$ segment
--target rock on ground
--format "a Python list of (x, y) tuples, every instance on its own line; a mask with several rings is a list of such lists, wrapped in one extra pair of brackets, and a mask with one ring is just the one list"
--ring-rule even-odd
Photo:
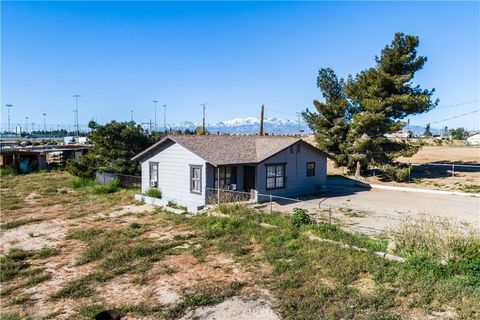
[(280, 318), (276, 312), (272, 310), (270, 306), (263, 301), (244, 301), (237, 297), (233, 297), (215, 306), (202, 307), (189, 311), (185, 316), (180, 319), (185, 320), (189, 319), (204, 320), (251, 320), (255, 319), (270, 320), (279, 320)]

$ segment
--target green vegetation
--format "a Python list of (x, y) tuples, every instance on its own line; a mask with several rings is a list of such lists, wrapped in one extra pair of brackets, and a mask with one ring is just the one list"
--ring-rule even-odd
[(410, 173), (410, 168), (408, 167), (399, 167), (391, 165), (386, 165), (382, 167), (383, 175), (383, 180), (388, 181), (404, 182), (408, 182), (409, 181)]
[[(460, 318), (473, 319), (477, 317), (480, 307), (478, 297), (480, 286), (473, 281), (459, 281), (476, 272), (477, 256), (463, 256), (461, 266), (454, 272), (452, 268), (443, 266), (436, 258), (425, 257), (421, 251), (415, 251), (407, 255), (407, 263), (392, 262), (376, 256), (373, 251), (384, 251), (387, 245), (386, 241), (372, 239), (366, 236), (347, 233), (332, 225), (304, 225), (299, 228), (292, 225), (290, 218), (277, 214), (267, 215), (236, 205), (229, 207), (223, 204), (221, 211), (227, 213), (228, 217), (199, 216), (194, 219), (180, 216), (169, 215), (170, 220), (180, 224), (187, 224), (201, 231), (204, 237), (203, 247), (214, 246), (241, 259), (250, 265), (263, 262), (272, 266), (272, 274), (261, 282), (266, 283), (276, 296), (281, 313), (284, 318), (308, 319), (312, 318), (357, 318), (360, 314), (362, 319), (399, 319), (396, 308), (411, 308), (418, 307), (426, 310), (441, 309), (448, 305), (455, 306)], [(344, 249), (330, 243), (312, 241), (305, 235), (308, 231), (318, 236), (367, 249), (366, 252)], [(357, 281), (368, 278), (373, 288), (366, 293), (357, 288)], [(259, 225), (260, 221), (275, 226), (275, 228), (264, 228)], [(253, 247), (260, 251), (261, 257), (259, 262), (258, 252), (253, 256)], [(197, 248), (196, 254), (202, 256), (201, 252)]]
[[(71, 268), (90, 263), (79, 270), (77, 277), (60, 284), (56, 292), (48, 292), (48, 298), (79, 302), (72, 318), (88, 319), (102, 309), (116, 307), (124, 316), (166, 319), (179, 318), (192, 308), (216, 304), (234, 295), (241, 295), (255, 288), (268, 290), (275, 298), (273, 306), (286, 319), (393, 319), (408, 318), (453, 308), (459, 319), (478, 319), (480, 310), (480, 247), (478, 235), (458, 233), (458, 227), (439, 220), (419, 222), (408, 217), (406, 223), (389, 232), (397, 247), (395, 254), (407, 258), (405, 263), (386, 260), (376, 255), (375, 251), (387, 251), (387, 241), (345, 231), (334, 225), (309, 223), (304, 215), (308, 212), (296, 210), (295, 217), (278, 213), (266, 214), (239, 204), (222, 204), (215, 210), (227, 216), (177, 215), (160, 210), (117, 219), (98, 219), (98, 212), (105, 212), (114, 205), (132, 203), (133, 191), (121, 190), (114, 193), (97, 195), (89, 182), (79, 182), (77, 188), (73, 187), (74, 179), (66, 172), (31, 174), (27, 181), (26, 176), (10, 176), (1, 181), (8, 186), (0, 192), (22, 199), (34, 192), (38, 195), (30, 198), (40, 217), (59, 219), (59, 214), (41, 216), (43, 208), (52, 205), (69, 206), (64, 218), (73, 225), (67, 232), (67, 240), (56, 248), (44, 248), (33, 251), (13, 249), (0, 258), (1, 296), (6, 305), (2, 318), (23, 318), (25, 314), (8, 313), (23, 308), (13, 303), (28, 304), (37, 303), (27, 295), (31, 289), (52, 276), (42, 268), (52, 255), (61, 255), (61, 261), (73, 261)], [(133, 304), (119, 305), (103, 300), (97, 288), (107, 285), (116, 285), (120, 279), (136, 286), (150, 285), (160, 277), (171, 280), (192, 277), (184, 268), (183, 262), (191, 263), (193, 267), (210, 268), (212, 273), (229, 275), (233, 267), (246, 277), (230, 282), (224, 278), (204, 279), (188, 288), (179, 302), (171, 307), (157, 304)], [(366, 249), (361, 251), (344, 248), (333, 243), (311, 240), (311, 235)], [(47, 187), (59, 190), (66, 188), (68, 192), (42, 196), (42, 189)], [(21, 210), (5, 209), (2, 201), (2, 213), (10, 218)], [(233, 263), (216, 263), (219, 256), (223, 259), (234, 259)], [(72, 248), (81, 248), (82, 252), (68, 255)], [(157, 237), (168, 229), (169, 237)], [(51, 313), (49, 318), (56, 318), (59, 314)], [(12, 188), (21, 184), (24, 188)]]
[(474, 193), (480, 193), (480, 184), (477, 184), (473, 185), (467, 185), (463, 187), (463, 191), (465, 192)]
[(131, 158), (145, 149), (156, 141), (157, 136), (150, 136), (146, 135), (142, 127), (134, 122), (121, 122), (113, 121), (104, 125), (100, 125), (93, 121), (88, 124), (91, 131), (86, 138), (93, 144), (88, 153), (78, 158), (67, 163), (67, 170), (72, 174), (76, 176), (90, 178), (98, 171), (102, 171), (125, 174), (132, 174), (139, 173), (140, 169), (138, 163), (131, 161)]
[(0, 225), (0, 229), (11, 229), (16, 228), (20, 226), (32, 223), (43, 221), (45, 219), (39, 218), (30, 218), (26, 219), (20, 219), (7, 222)]
[(5, 176), (12, 176), (17, 174), (15, 169), (13, 167), (9, 166), (5, 166), (5, 167), (0, 168), (0, 177)]
[(311, 219), (309, 214), (307, 210), (299, 208), (294, 208), (293, 211), (291, 221), (292, 225), (296, 227), (302, 227), (300, 226), (311, 224)]
[(116, 192), (120, 190), (120, 187), (118, 179), (113, 179), (108, 183), (104, 185), (98, 184), (95, 180), (91, 178), (82, 177), (78, 177), (73, 180), (71, 184), (74, 189), (82, 189), (88, 190), (93, 193), (99, 195), (104, 195)]
[(417, 55), (417, 48), (419, 44), (419, 37), (396, 33), (392, 42), (382, 50), (379, 56), (375, 58), (376, 65), (346, 79), (338, 79), (334, 71), (329, 68), (322, 68), (319, 72), (317, 79), (317, 84), (326, 102), (314, 101), (314, 113), (307, 109), (302, 115), (315, 135), (315, 139), (319, 148), (325, 151), (333, 156), (337, 165), (347, 167), (353, 172), (358, 162), (364, 170), (370, 165), (380, 166), (393, 163), (395, 158), (402, 156), (411, 156), (418, 151), (419, 145), (400, 141), (396, 141), (386, 138), (385, 134), (398, 132), (405, 124), (402, 120), (411, 115), (424, 113), (431, 110), (437, 106), (439, 100), (431, 101), (434, 90), (422, 89), (412, 82), (415, 74), (422, 69), (428, 58)]
[(162, 192), (157, 188), (149, 188), (145, 193), (146, 196), (161, 199), (162, 197)]

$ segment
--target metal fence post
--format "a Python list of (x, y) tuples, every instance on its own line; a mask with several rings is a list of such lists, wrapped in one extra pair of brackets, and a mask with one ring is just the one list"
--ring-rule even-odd
[(329, 209), (329, 224), (331, 224), (332, 216), (332, 207), (330, 204)]
[(271, 193), (269, 197), (270, 199), (270, 214), (272, 214), (272, 195)]
[(455, 173), (455, 164), (452, 164), (452, 179), (454, 179)]

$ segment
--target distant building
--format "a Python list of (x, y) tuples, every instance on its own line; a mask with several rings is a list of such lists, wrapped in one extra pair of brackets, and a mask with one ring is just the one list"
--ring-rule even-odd
[(13, 167), (18, 173), (28, 173), (46, 169), (57, 166), (61, 166), (65, 164), (66, 160), (71, 159), (75, 159), (86, 153), (90, 147), (89, 145), (80, 145), (64, 145), (52, 147), (46, 146), (32, 147), (34, 146), (10, 147), (2, 147), (0, 150), (0, 167)]
[(466, 142), (466, 144), (476, 146), (480, 146), (480, 132), (477, 132), (467, 137)]
[(408, 130), (403, 130), (390, 134), (389, 134), (384, 135), (388, 138), (393, 138), (406, 139), (414, 137), (412, 131)]

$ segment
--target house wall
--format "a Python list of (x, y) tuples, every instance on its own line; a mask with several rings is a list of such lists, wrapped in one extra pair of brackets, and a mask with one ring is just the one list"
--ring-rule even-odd
[[(204, 160), (178, 144), (173, 142), (167, 142), (148, 157), (141, 163), (142, 171), (142, 192), (146, 192), (150, 188), (149, 167), (149, 162), (158, 162), (158, 187), (162, 193), (162, 199), (169, 201), (173, 201), (180, 205), (185, 206), (192, 212), (196, 212), (198, 208), (205, 205), (205, 191), (207, 172), (207, 165)], [(190, 192), (190, 165), (202, 165), (202, 193), (198, 194)]]
[[(293, 146), (293, 153), (290, 153), (290, 147), (272, 157), (258, 164), (256, 168), (256, 189), (259, 193), (283, 196), (296, 196), (304, 194), (317, 192), (321, 189), (326, 187), (327, 175), (326, 173), (327, 157), (302, 142), (299, 142)], [(285, 172), (286, 180), (284, 189), (266, 190), (266, 164), (277, 164), (279, 163), (286, 163)], [(315, 175), (310, 177), (306, 177), (306, 166), (307, 162), (315, 162)], [(300, 144), (300, 152), (297, 154), (297, 144)]]

